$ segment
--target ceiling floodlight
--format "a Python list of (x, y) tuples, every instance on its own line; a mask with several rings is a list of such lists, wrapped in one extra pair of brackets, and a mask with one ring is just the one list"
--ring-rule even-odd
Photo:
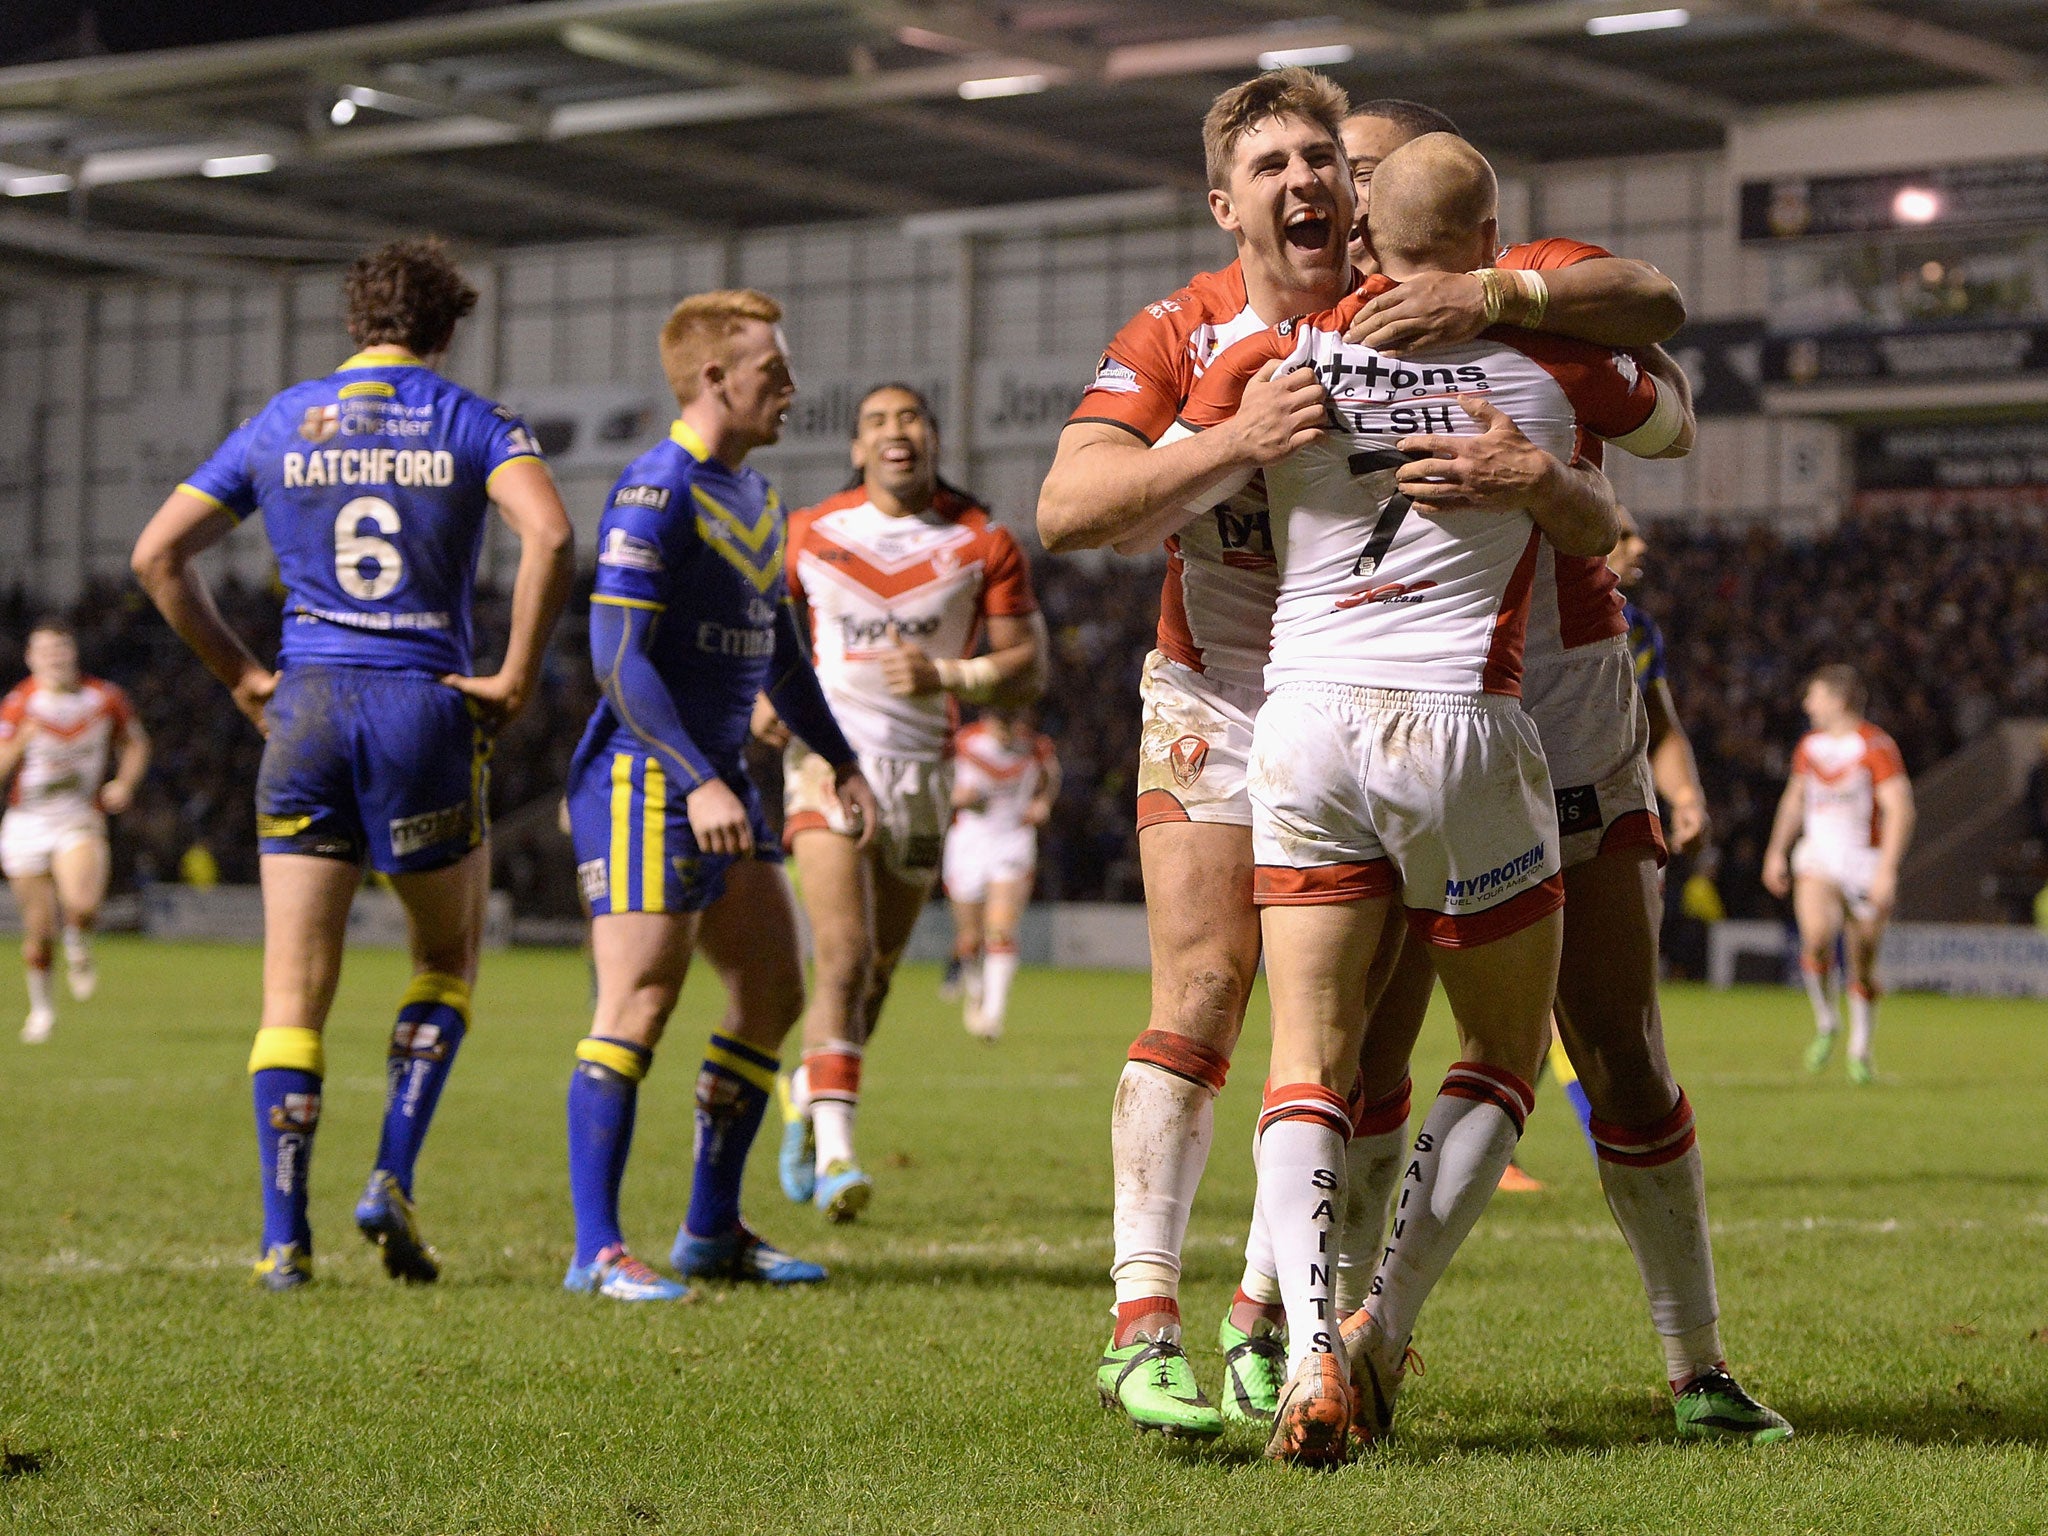
[(1347, 63), (1355, 57), (1355, 50), (1350, 44), (1341, 44), (1271, 50), (1258, 55), (1257, 63), (1260, 69), (1269, 71), (1291, 66), (1312, 67)]
[(1012, 76), (984, 78), (962, 82), (958, 88), (958, 95), (965, 100), (979, 100), (1038, 93), (1046, 90), (1051, 82), (1046, 74), (1025, 74)]
[(1897, 222), (1908, 224), (1928, 224), (1938, 218), (1941, 212), (1941, 200), (1934, 191), (1917, 187), (1905, 187), (1897, 193), (1892, 202), (1892, 213)]
[(73, 176), (63, 173), (41, 173), (10, 177), (0, 187), (9, 198), (64, 193), (74, 190), (76, 183)]
[(358, 106), (350, 97), (343, 96), (332, 104), (329, 113), (330, 122), (337, 126), (345, 126), (354, 120), (358, 112)]
[(274, 170), (277, 164), (276, 157), (266, 152), (208, 158), (202, 162), (199, 168), (202, 175), (209, 178), (218, 178), (265, 173)]
[(1682, 8), (1668, 8), (1590, 17), (1585, 24), (1586, 32), (1595, 37), (1684, 27), (1690, 23), (1690, 12)]

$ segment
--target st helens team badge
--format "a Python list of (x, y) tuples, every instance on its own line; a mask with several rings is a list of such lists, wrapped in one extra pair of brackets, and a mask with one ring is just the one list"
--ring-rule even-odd
[(1189, 734), (1175, 740), (1169, 748), (1169, 762), (1174, 781), (1184, 789), (1190, 787), (1198, 780), (1205, 766), (1209, 750), (1208, 743), (1201, 737)]

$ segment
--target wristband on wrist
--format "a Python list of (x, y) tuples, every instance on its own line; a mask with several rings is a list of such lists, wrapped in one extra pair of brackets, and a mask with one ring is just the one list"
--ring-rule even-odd
[(984, 704), (992, 698), (1000, 681), (995, 660), (988, 655), (970, 658), (939, 658), (934, 663), (941, 686), (966, 702)]
[(1545, 316), (1549, 299), (1547, 283), (1541, 273), (1529, 270), (1488, 267), (1475, 272), (1482, 285), (1483, 317), (1487, 325), (1508, 324), (1528, 329), (1539, 328)]

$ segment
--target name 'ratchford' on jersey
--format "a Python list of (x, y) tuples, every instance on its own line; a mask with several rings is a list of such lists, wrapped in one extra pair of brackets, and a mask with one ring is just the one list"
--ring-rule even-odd
[(416, 671), (435, 676), (471, 671), (473, 578), (488, 513), (490, 480), (510, 462), (541, 457), (538, 444), (516, 414), (433, 372), (417, 359), (358, 353), (331, 375), (285, 389), (232, 433), (179, 488), (243, 518), (260, 507), (286, 596), (279, 664), (310, 663)]
[(1364, 301), (1392, 284), (1377, 276), (1336, 310), (1241, 341), (1209, 368), (1183, 414), (1189, 428), (1207, 428), (1233, 415), (1245, 383), (1267, 361), (1315, 369), (1331, 396), (1331, 432), (1264, 472), (1280, 578), (1266, 688), (1289, 682), (1328, 682), (1453, 693), (1520, 693), (1522, 654), (1540, 537), (1528, 514), (1473, 511), (1419, 515), (1396, 487), (1400, 439), (1415, 434), (1473, 434), (1481, 430), (1456, 402), (1460, 394), (1483, 395), (1541, 448), (1569, 460), (1580, 428), (1640, 453), (1654, 453), (1675, 439), (1683, 423), (1675, 400), (1626, 356), (1588, 344), (1498, 327), (1469, 343), (1397, 360), (1343, 340), (1343, 331)]
[[(716, 460), (697, 433), (678, 420), (669, 437), (631, 462), (616, 482), (599, 525), (594, 603), (659, 613), (648, 654), (696, 748), (719, 775), (739, 772), (754, 698), (769, 686), (777, 649), (777, 623), (786, 600), (784, 520), (777, 494), (762, 473), (748, 466), (733, 471)], [(600, 751), (644, 752), (648, 740), (608, 694), (600, 703), (577, 750), (578, 761)], [(680, 781), (691, 786), (703, 776), (693, 768)]]

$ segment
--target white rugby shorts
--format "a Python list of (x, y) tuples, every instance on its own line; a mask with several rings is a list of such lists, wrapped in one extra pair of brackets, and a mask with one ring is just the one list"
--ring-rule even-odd
[(1261, 689), (1235, 684), (1194, 671), (1154, 650), (1146, 658), (1141, 681), (1141, 737), (1138, 774), (1137, 829), (1170, 822), (1203, 822), (1250, 827), (1254, 819), (1245, 786), (1254, 726), (1265, 696)]
[(1651, 847), (1660, 866), (1666, 861), (1666, 848), (1649, 757), (1649, 723), (1625, 635), (1531, 662), (1523, 678), (1523, 704), (1536, 726), (1553, 785), (1564, 867), (1570, 868), (1616, 848)]
[(1398, 894), (1417, 936), (1442, 948), (1471, 947), (1506, 938), (1562, 907), (1563, 897), (1556, 817), (1549, 776), (1534, 724), (1514, 698), (1357, 687), (1343, 684), (1288, 683), (1271, 693), (1259, 715), (1248, 785), (1254, 812), (1255, 899), (1260, 906), (1338, 903)]
[(0, 872), (9, 878), (49, 875), (55, 855), (78, 842), (107, 839), (105, 816), (88, 802), (59, 803), (47, 805), (10, 807), (0, 819)]
[(1876, 910), (1868, 898), (1882, 857), (1878, 848), (1848, 846), (1802, 838), (1795, 846), (1790, 859), (1791, 870), (1795, 877), (1818, 879), (1833, 885), (1840, 893), (1845, 906), (1856, 919), (1866, 921), (1875, 916)]
[(963, 818), (949, 831), (943, 857), (943, 880), (948, 897), (961, 902), (984, 902), (991, 883), (1032, 880), (1036, 862), (1036, 829), (1032, 827), (993, 827), (976, 818)]
[[(890, 876), (905, 884), (930, 884), (938, 875), (947, 827), (951, 819), (952, 768), (949, 762), (861, 754), (858, 762), (878, 801), (882, 819), (869, 846)], [(830, 764), (797, 741), (792, 741), (784, 754), (784, 848), (793, 850), (795, 836), (804, 830), (823, 829), (847, 836), (857, 835), (834, 794), (834, 775)]]

